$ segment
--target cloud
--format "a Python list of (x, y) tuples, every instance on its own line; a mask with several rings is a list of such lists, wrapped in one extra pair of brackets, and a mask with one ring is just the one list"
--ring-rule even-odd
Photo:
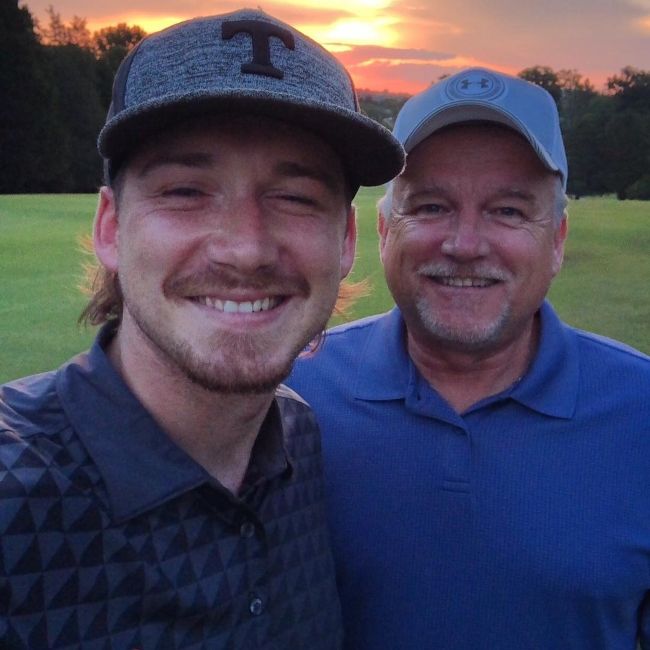
[(286, 22), (297, 25), (326, 24), (336, 20), (354, 15), (347, 10), (315, 6), (301, 6), (278, 2), (254, 2), (246, 3), (241, 0), (220, 0), (216, 2), (209, 0), (135, 0), (113, 0), (109, 3), (91, 4), (86, 0), (31, 0), (28, 4), (30, 11), (36, 16), (44, 16), (49, 5), (53, 5), (64, 21), (70, 20), (75, 15), (88, 19), (89, 23), (97, 24), (101, 23), (112, 24), (128, 21), (128, 16), (150, 16), (154, 20), (159, 17), (170, 16), (183, 20), (197, 16), (202, 16), (232, 12), (247, 6), (261, 7), (265, 12), (277, 17)]
[[(357, 80), (371, 81), (371, 72), (380, 89), (396, 84), (428, 84), (456, 61), (479, 61), (490, 67), (515, 72), (533, 65), (548, 65), (555, 69), (575, 68), (598, 85), (627, 64), (646, 69), (650, 67), (650, 0), (459, 0), (391, 0), (356, 2), (349, 0), (293, 0), (264, 2), (257, 0), (251, 6), (260, 4), (265, 11), (301, 29), (330, 48), (349, 67)], [(233, 11), (245, 4), (238, 0), (113, 0), (109, 3), (85, 0), (26, 0), (30, 11), (43, 22), (48, 5), (52, 4), (65, 21), (75, 15), (85, 17), (93, 27), (128, 22), (141, 16), (144, 29), (148, 29), (145, 19), (158, 17), (169, 21), (204, 15)]]
[[(454, 55), (447, 53), (419, 49), (401, 48), (394, 48), (370, 45), (365, 45), (325, 44), (327, 47), (333, 46), (338, 58), (346, 65), (355, 65), (366, 62), (375, 60), (384, 61), (407, 61), (411, 60), (420, 61), (436, 61), (453, 58)], [(339, 47), (345, 47), (345, 50), (339, 50)]]

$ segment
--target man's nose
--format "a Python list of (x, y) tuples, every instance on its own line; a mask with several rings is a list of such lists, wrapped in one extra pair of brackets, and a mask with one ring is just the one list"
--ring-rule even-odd
[(276, 238), (276, 229), (272, 223), (273, 215), (266, 213), (255, 198), (251, 198), (228, 201), (222, 208), (210, 235), (208, 246), (209, 259), (215, 263), (232, 266), (243, 271), (253, 271), (265, 267), (272, 267), (277, 261), (279, 248)]
[(490, 250), (489, 242), (486, 236), (485, 225), (482, 216), (478, 211), (466, 210), (457, 214), (450, 221), (441, 249), (443, 253), (461, 260), (470, 260), (487, 256)]

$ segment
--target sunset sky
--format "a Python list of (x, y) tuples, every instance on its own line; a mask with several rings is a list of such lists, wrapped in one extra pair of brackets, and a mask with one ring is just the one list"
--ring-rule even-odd
[(423, 89), (440, 76), (473, 65), (483, 65), (511, 73), (536, 64), (550, 66), (555, 69), (575, 68), (602, 90), (604, 80), (627, 65), (650, 69), (650, 0), (296, 0), (278, 3), (261, 0), (247, 3), (239, 0), (115, 0), (96, 2), (89, 0), (30, 0), (24, 3), (37, 19), (47, 22), (46, 10), (50, 3), (66, 22), (76, 15), (86, 19), (91, 31), (121, 22), (140, 25), (148, 33), (193, 16), (230, 12), (244, 6), (257, 6), (308, 34), (334, 52), (349, 69), (359, 89), (384, 90), (413, 93)]

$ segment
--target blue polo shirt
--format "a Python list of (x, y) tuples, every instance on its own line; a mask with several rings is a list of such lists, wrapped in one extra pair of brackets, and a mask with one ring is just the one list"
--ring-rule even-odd
[(542, 306), (539, 352), (526, 375), (510, 389), (476, 404), (458, 415), (422, 377), (406, 353), (404, 323), (398, 309), (330, 330), (320, 351), (297, 362), (289, 383), (311, 403), (322, 428), (328, 511), (343, 610), (346, 645), (350, 650), (559, 650), (634, 650), (637, 636), (643, 648), (650, 648), (650, 358), (620, 344), (561, 324), (548, 302)]
[(313, 649), (338, 650), (342, 635), (340, 611), (325, 515), (319, 433), (310, 409), (292, 391), (280, 386), (256, 440), (240, 494), (235, 497), (168, 438), (114, 370), (103, 350), (111, 332), (105, 328), (90, 352), (80, 355), (57, 370), (0, 386), (0, 647), (15, 650), (263, 650)]

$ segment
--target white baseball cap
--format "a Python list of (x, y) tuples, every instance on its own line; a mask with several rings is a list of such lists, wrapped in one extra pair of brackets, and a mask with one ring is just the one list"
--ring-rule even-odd
[(527, 139), (542, 162), (548, 169), (561, 175), (566, 190), (568, 171), (567, 160), (561, 132), (556, 104), (550, 94), (539, 86), (518, 78), (481, 68), (471, 68), (444, 79), (409, 99), (398, 114), (393, 133), (408, 152), (434, 132), (452, 124), (473, 121), (488, 121), (503, 124), (517, 131)]

